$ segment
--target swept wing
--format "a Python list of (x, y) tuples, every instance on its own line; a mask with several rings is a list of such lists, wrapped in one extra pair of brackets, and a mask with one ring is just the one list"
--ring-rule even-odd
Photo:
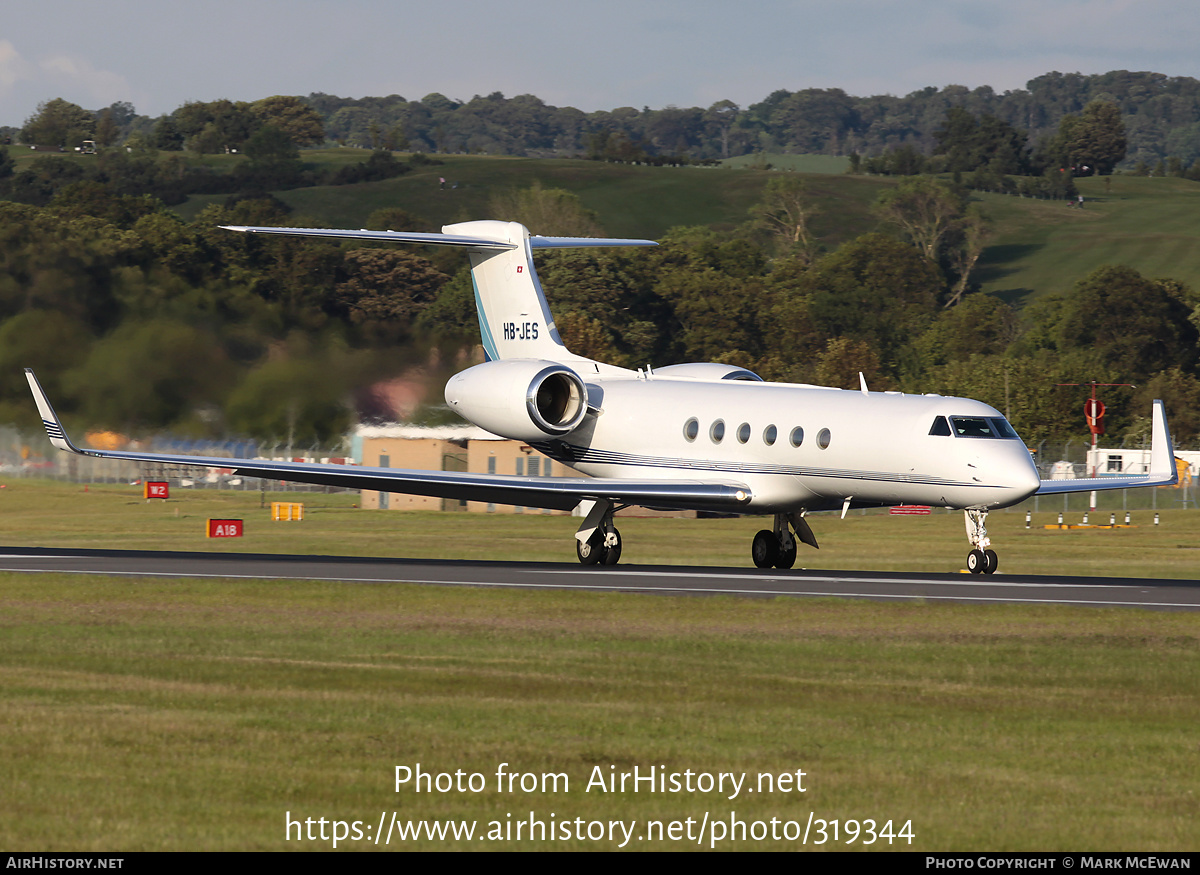
[(564, 510), (572, 509), (585, 500), (655, 507), (735, 512), (747, 505), (753, 496), (748, 486), (732, 480), (631, 480), (604, 478), (540, 478), (487, 474), (383, 468), (150, 453), (80, 449), (70, 440), (32, 369), (24, 369), (51, 444), (61, 450), (85, 456), (152, 463), (233, 469), (238, 475), (323, 485)]

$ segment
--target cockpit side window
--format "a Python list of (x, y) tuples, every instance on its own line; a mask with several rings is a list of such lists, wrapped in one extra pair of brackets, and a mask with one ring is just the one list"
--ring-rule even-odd
[(951, 436), (952, 432), (949, 424), (945, 416), (936, 417), (928, 434), (932, 436)]
[(1004, 438), (1020, 439), (1018, 435), (1005, 418), (992, 418), (991, 421), (997, 432), (999, 437)]

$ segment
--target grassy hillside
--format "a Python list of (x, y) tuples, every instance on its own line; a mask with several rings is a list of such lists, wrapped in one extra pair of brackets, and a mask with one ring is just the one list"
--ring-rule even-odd
[[(596, 212), (605, 230), (612, 235), (660, 237), (671, 227), (687, 225), (735, 226), (744, 222), (773, 171), (721, 168), (632, 166), (571, 159), (532, 159), (476, 156), (437, 156), (443, 164), (418, 167), (414, 172), (386, 181), (348, 186), (325, 186), (281, 192), (277, 195), (304, 216), (322, 225), (359, 228), (376, 209), (399, 207), (427, 220), (432, 230), (451, 222), (492, 217), (488, 203), (495, 194), (539, 183), (548, 188), (561, 188), (579, 195), (585, 207)], [(876, 226), (868, 208), (888, 182), (878, 179), (838, 176), (826, 171), (809, 176), (810, 190), (821, 211), (816, 228), (831, 248)], [(337, 149), (304, 152), (304, 160), (335, 165), (364, 160), (361, 150)], [(206, 204), (224, 202), (226, 195), (195, 196), (176, 210), (189, 219)], [(441, 188), (439, 179), (446, 178), (446, 189)]]
[(1087, 273), (1105, 264), (1125, 264), (1150, 277), (1172, 277), (1200, 289), (1200, 184), (1182, 179), (1114, 176), (1109, 179), (1090, 178), (1076, 181), (1086, 201), (1082, 209), (1061, 203), (986, 194), (976, 196), (995, 223), (995, 236), (981, 259), (979, 277), (984, 289), (1013, 302), (1067, 289)]
[(849, 168), (849, 158), (841, 156), (810, 154), (755, 153), (726, 159), (721, 162), (723, 166), (742, 169), (761, 167), (769, 163), (774, 169), (797, 171), (812, 174), (845, 174)]
[[(494, 193), (539, 183), (575, 192), (586, 207), (597, 212), (608, 234), (657, 238), (677, 225), (707, 225), (730, 228), (743, 222), (773, 172), (729, 165), (721, 168), (656, 168), (581, 161), (442, 155), (443, 165), (424, 167), (397, 179), (354, 186), (322, 187), (283, 192), (278, 195), (304, 216), (323, 226), (360, 227), (374, 209), (398, 206), (429, 221), (431, 229), (449, 222), (490, 217), (489, 202)], [(1169, 276), (1200, 287), (1200, 185), (1183, 179), (1117, 176), (1076, 181), (1087, 202), (1082, 209), (1055, 202), (981, 193), (973, 195), (994, 222), (994, 234), (977, 270), (983, 290), (1015, 303), (1067, 288), (1096, 268), (1109, 263), (1124, 263), (1151, 277)], [(879, 225), (869, 208), (883, 188), (895, 184), (894, 179), (838, 175), (832, 162), (802, 162), (807, 156), (768, 156), (777, 167), (776, 158), (795, 158), (819, 212), (813, 225), (828, 250)], [(362, 159), (361, 151), (342, 149), (305, 152), (305, 159), (334, 165)], [(225, 196), (196, 197), (178, 209), (185, 216), (194, 215), (205, 203), (223, 201)], [(439, 177), (447, 179), (447, 191), (439, 188)]]
[[(845, 160), (823, 156), (752, 156), (728, 161), (721, 168), (629, 166), (571, 159), (532, 159), (459, 155), (439, 157), (441, 165), (425, 166), (394, 180), (350, 186), (324, 186), (277, 193), (305, 219), (321, 226), (361, 227), (373, 210), (398, 206), (426, 220), (431, 231), (449, 222), (491, 217), (489, 202), (496, 193), (540, 183), (576, 193), (611, 235), (660, 238), (675, 225), (706, 225), (729, 229), (744, 222), (769, 178), (780, 171), (751, 169), (765, 158), (775, 167), (804, 174), (818, 212), (813, 228), (829, 251), (849, 239), (879, 227), (869, 209), (881, 190), (896, 183), (895, 179), (841, 175)], [(1053, 202), (982, 193), (972, 195), (994, 221), (994, 234), (979, 264), (977, 276), (984, 290), (1018, 304), (1030, 298), (1067, 289), (1098, 266), (1124, 263), (1151, 277), (1173, 277), (1200, 289), (1200, 184), (1182, 179), (1115, 176), (1076, 180), (1086, 200), (1083, 209)], [(326, 149), (303, 152), (304, 160), (329, 168), (363, 161), (368, 153), (355, 149)], [(175, 210), (190, 219), (206, 204), (225, 202), (227, 195), (195, 196)], [(245, 159), (240, 156), (216, 155), (201, 159), (221, 171)], [(16, 147), (8, 149), (21, 170), (41, 156)], [(96, 159), (68, 153), (61, 157), (85, 164)]]

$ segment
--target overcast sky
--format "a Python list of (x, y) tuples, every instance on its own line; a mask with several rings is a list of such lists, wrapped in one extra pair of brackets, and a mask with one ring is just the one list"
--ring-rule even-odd
[(160, 115), (190, 100), (251, 100), (275, 94), (305, 95), (317, 91), (349, 97), (400, 95), (413, 100), (435, 91), (457, 100), (501, 90), (507, 97), (531, 92), (551, 104), (589, 111), (619, 107), (707, 106), (724, 98), (746, 106), (781, 88), (838, 87), (853, 95), (904, 94), (929, 85), (989, 85), (999, 91), (1023, 87), (1029, 79), (1049, 71), (1098, 73), (1121, 68), (1200, 78), (1200, 11), (1195, 0), (783, 0), (701, 1), (452, 0), (440, 3), (387, 0), (199, 0), (181, 4), (154, 0), (8, 0), (0, 27), (0, 125), (22, 125), (42, 101), (61, 97), (90, 109), (129, 100), (141, 114)]

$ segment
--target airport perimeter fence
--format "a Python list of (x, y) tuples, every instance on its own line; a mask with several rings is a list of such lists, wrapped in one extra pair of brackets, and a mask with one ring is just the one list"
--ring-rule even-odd
[[(1200, 448), (1175, 444), (1176, 458), (1185, 460), (1178, 485), (1171, 487), (1149, 487), (1036, 496), (1008, 510), (1014, 512), (1062, 512), (1065, 518), (1079, 515), (1092, 508), (1099, 513), (1196, 509), (1200, 491)], [(1102, 441), (1093, 455), (1090, 440), (1074, 440), (1063, 443), (1042, 442), (1031, 448), (1042, 479), (1074, 479), (1094, 477), (1139, 475), (1146, 472), (1149, 461), (1149, 443), (1140, 441)]]
[[(44, 432), (29, 434), (10, 427), (0, 427), (0, 478), (46, 479), (85, 484), (135, 484), (147, 481), (166, 481), (175, 489), (210, 489), (264, 492), (315, 493), (358, 492), (358, 489), (298, 483), (265, 478), (239, 476), (231, 468), (207, 468), (81, 456), (56, 450), (49, 445)], [(251, 441), (199, 441), (160, 436), (139, 445), (139, 451), (176, 455), (199, 455), (222, 458), (260, 459), (351, 464), (347, 441), (332, 448), (316, 446), (300, 447)]]

